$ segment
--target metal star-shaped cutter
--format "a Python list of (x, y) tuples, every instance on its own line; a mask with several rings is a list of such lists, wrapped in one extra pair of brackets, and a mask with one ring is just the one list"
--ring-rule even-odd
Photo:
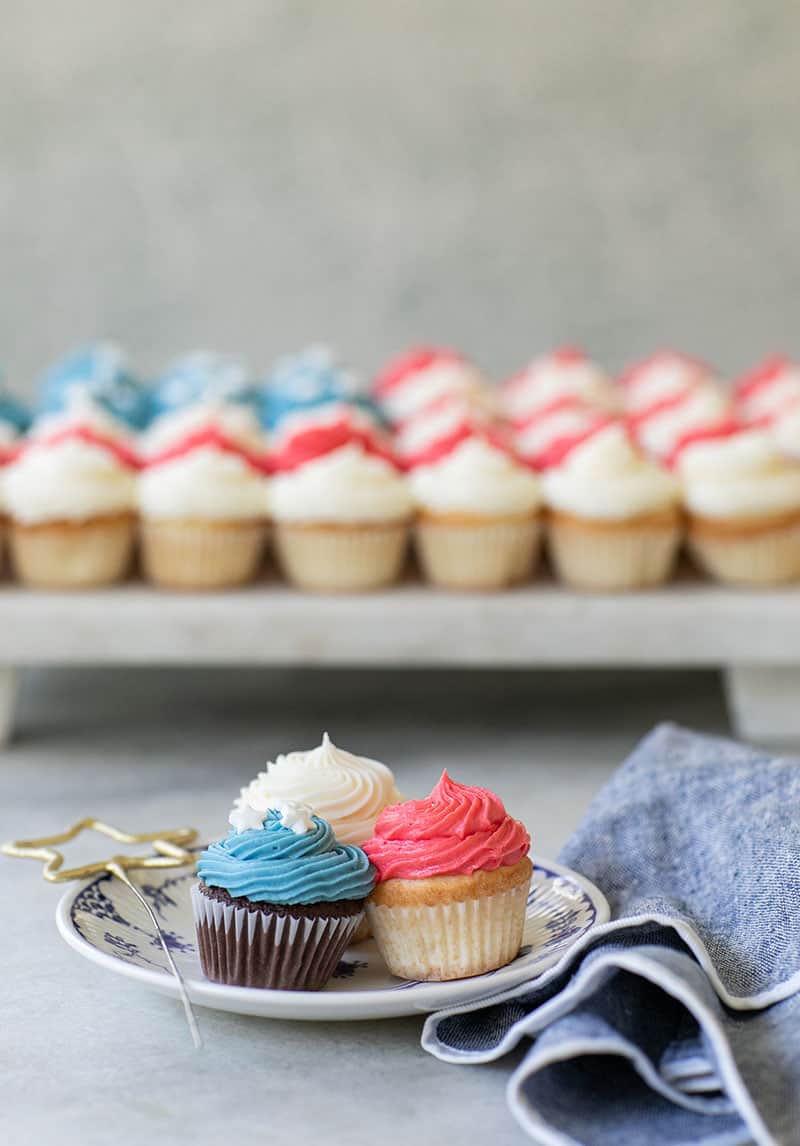
[[(44, 862), (43, 877), (50, 882), (58, 883), (84, 879), (106, 872), (120, 879), (132, 892), (143, 907), (156, 932), (171, 971), (175, 977), (195, 1047), (202, 1047), (202, 1040), (184, 982), (155, 915), (149, 903), (128, 876), (129, 871), (179, 867), (195, 863), (195, 856), (185, 847), (197, 838), (197, 830), (189, 828), (131, 834), (92, 817), (85, 817), (62, 832), (36, 839), (13, 841), (0, 845), (0, 851), (12, 857), (36, 859)], [(85, 831), (96, 831), (117, 843), (130, 845), (151, 844), (155, 854), (141, 856), (118, 854), (108, 858), (65, 869), (63, 854), (55, 847), (74, 840)]]

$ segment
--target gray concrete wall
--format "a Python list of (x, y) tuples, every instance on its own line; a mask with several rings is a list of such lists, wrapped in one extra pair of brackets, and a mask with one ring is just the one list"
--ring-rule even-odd
[(677, 343), (733, 369), (777, 345), (798, 353), (800, 5), (749, 0), (674, 0), (660, 6), (638, 0), (406, 0), (190, 0), (3, 0), (0, 23), (0, 359), (21, 386), (44, 361), (75, 343), (103, 333), (129, 342), (147, 368), (176, 350), (202, 345), (245, 352), (257, 363), (313, 339), (330, 340), (367, 367), (412, 339), (437, 339), (464, 346), (492, 370), (505, 371), (542, 346), (566, 339), (580, 341), (614, 366), (656, 344)]

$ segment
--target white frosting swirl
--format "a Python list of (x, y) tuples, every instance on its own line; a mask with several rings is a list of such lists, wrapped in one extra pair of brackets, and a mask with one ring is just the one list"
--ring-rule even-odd
[(142, 517), (155, 519), (248, 520), (266, 517), (268, 510), (268, 483), (266, 478), (239, 455), (208, 446), (199, 448), (165, 462), (151, 466), (140, 473), (137, 485), (138, 504)]
[(444, 360), (439, 360), (426, 367), (410, 374), (383, 395), (381, 401), (391, 419), (396, 422), (402, 422), (422, 411), (426, 406), (447, 395), (461, 395), (483, 404), (490, 401), (487, 382), (477, 368), (468, 362)]
[(418, 415), (404, 424), (395, 437), (395, 448), (399, 456), (405, 459), (412, 458), (440, 440), (446, 438), (464, 424), (473, 425), (484, 425), (491, 424), (491, 419), (484, 409), (465, 399), (457, 398), (441, 407)]
[(626, 388), (625, 404), (628, 413), (638, 413), (660, 402), (699, 386), (714, 384), (711, 374), (703, 365), (679, 354), (668, 353), (655, 356), (653, 360), (637, 368), (635, 376)]
[(264, 451), (266, 440), (260, 429), (257, 419), (251, 409), (241, 404), (229, 403), (219, 400), (193, 403), (187, 407), (163, 414), (156, 419), (141, 438), (141, 452), (146, 457), (151, 457), (172, 446), (201, 429), (212, 425), (233, 442), (243, 448), (256, 453)]
[(516, 448), (523, 457), (535, 458), (558, 439), (578, 436), (591, 428), (598, 420), (598, 411), (587, 406), (561, 408), (538, 418), (524, 429), (519, 431), (515, 438)]
[(402, 475), (387, 461), (366, 451), (360, 445), (352, 443), (316, 458), (293, 470), (276, 475), (271, 482), (271, 504), (274, 518), (279, 521), (300, 522), (339, 522), (362, 523), (398, 521), (410, 517), (412, 510), (411, 496)]
[(592, 435), (569, 452), (559, 465), (545, 472), (543, 479), (544, 498), (549, 507), (584, 518), (607, 520), (628, 519), (665, 510), (677, 504), (679, 497), (679, 486), (671, 474), (641, 454), (631, 441), (623, 426), (615, 423)]
[(788, 407), (776, 418), (771, 427), (773, 438), (779, 450), (788, 456), (800, 460), (800, 399), (797, 402)]
[(488, 517), (529, 514), (538, 509), (540, 502), (539, 481), (533, 473), (519, 464), (506, 452), (475, 436), (466, 440), (436, 463), (419, 467), (411, 472), (409, 479), (415, 502), (421, 508), (437, 513), (464, 513)]
[(767, 432), (752, 430), (717, 439), (697, 442), (687, 447), (678, 458), (678, 470), (682, 480), (685, 504), (693, 514), (714, 519), (733, 519), (800, 511), (800, 465), (782, 455)]
[(730, 415), (733, 406), (729, 397), (720, 387), (704, 385), (691, 389), (683, 400), (676, 405), (642, 421), (637, 428), (637, 439), (641, 446), (655, 457), (663, 459), (669, 458), (682, 436), (696, 428), (716, 422)]
[(595, 363), (588, 359), (578, 359), (565, 362), (558, 360), (557, 356), (545, 356), (533, 360), (526, 369), (523, 375), (508, 386), (505, 396), (505, 409), (511, 419), (516, 420), (563, 397), (573, 397), (578, 398), (599, 409), (614, 412), (619, 408), (620, 400), (617, 388), (609, 376)]
[(135, 510), (135, 479), (133, 473), (108, 449), (70, 437), (54, 445), (32, 442), (18, 459), (6, 467), (4, 487), (6, 506), (12, 517), (25, 524), (64, 520), (81, 520)]
[(739, 400), (739, 412), (746, 421), (755, 421), (777, 417), (800, 399), (800, 367), (788, 366), (773, 378), (757, 387), (749, 394)]
[(248, 807), (258, 810), (265, 810), (286, 801), (307, 805), (316, 814), (330, 823), (339, 842), (359, 845), (372, 836), (376, 819), (385, 806), (399, 802), (402, 798), (395, 786), (393, 774), (385, 764), (337, 748), (325, 732), (321, 745), (311, 751), (297, 751), (281, 755), (243, 789), (235, 802), (234, 810)]

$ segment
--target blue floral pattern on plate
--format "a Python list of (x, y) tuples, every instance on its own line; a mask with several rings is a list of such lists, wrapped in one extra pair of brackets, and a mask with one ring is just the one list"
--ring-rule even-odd
[[(597, 922), (607, 919), (607, 906), (601, 894), (586, 881), (555, 865), (535, 860), (522, 948), (516, 959), (506, 967), (473, 979), (440, 984), (399, 981), (389, 975), (372, 939), (349, 948), (328, 985), (310, 1006), (307, 993), (255, 991), (211, 984), (203, 978), (196, 945), (189, 891), (197, 876), (193, 870), (143, 872), (138, 884), (160, 922), (171, 952), (190, 985), (191, 994), (209, 1006), (296, 1018), (363, 1018), (422, 1012), (460, 1001), (467, 993), (474, 997), (493, 993), (543, 973)], [(104, 874), (67, 893), (59, 909), (59, 927), (68, 942), (86, 956), (124, 974), (147, 981), (150, 985), (173, 994), (172, 981), (163, 951), (146, 914), (123, 883)], [(263, 996), (264, 1003), (253, 1002), (253, 996)], [(280, 1005), (274, 1002), (277, 995), (284, 996)]]

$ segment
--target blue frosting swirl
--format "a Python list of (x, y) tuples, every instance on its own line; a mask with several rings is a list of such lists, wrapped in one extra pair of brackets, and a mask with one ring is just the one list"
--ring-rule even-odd
[(291, 905), (367, 898), (375, 883), (374, 869), (365, 853), (358, 847), (337, 843), (331, 825), (313, 815), (314, 829), (301, 835), (281, 825), (279, 811), (269, 810), (262, 827), (238, 833), (234, 831), (202, 852), (198, 864), (198, 876), (208, 886), (222, 888), (234, 897), (244, 896), (252, 901)]
[(69, 390), (76, 385), (84, 388), (100, 406), (135, 429), (142, 429), (147, 423), (150, 413), (150, 397), (148, 387), (131, 374), (124, 352), (113, 343), (97, 343), (82, 348), (68, 355), (48, 368), (39, 380), (38, 391), (38, 412), (44, 414), (60, 412), (64, 408)]
[(249, 379), (247, 365), (239, 359), (205, 351), (197, 351), (177, 359), (170, 363), (154, 385), (152, 399), (155, 415), (180, 409), (194, 403), (212, 400), (257, 405), (257, 394)]
[(376, 415), (377, 409), (367, 395), (363, 381), (358, 375), (341, 364), (334, 353), (328, 347), (311, 347), (299, 353), (278, 360), (267, 378), (262, 384), (260, 396), (260, 414), (262, 425), (273, 430), (287, 414), (340, 400), (360, 407)]

